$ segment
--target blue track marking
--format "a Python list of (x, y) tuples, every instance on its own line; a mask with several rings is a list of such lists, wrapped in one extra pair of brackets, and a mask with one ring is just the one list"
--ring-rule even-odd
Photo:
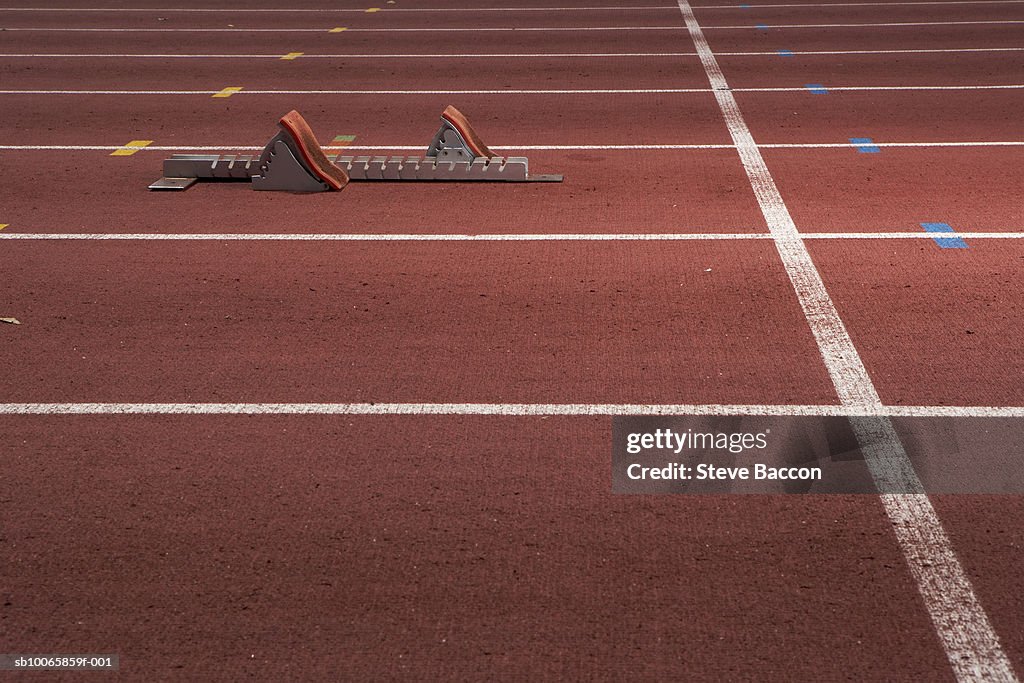
[(805, 84), (805, 88), (809, 90), (811, 94), (821, 95), (828, 94), (828, 90), (821, 84)]
[(791, 57), (794, 55), (793, 51), (780, 49), (781, 50), (777, 50), (777, 54), (780, 56), (785, 57)]
[(750, 9), (751, 6), (748, 4), (742, 4), (738, 6), (740, 7), (738, 8), (745, 9)]
[(764, 31), (768, 30), (768, 26), (764, 24), (759, 24), (755, 25), (756, 29)]
[(880, 153), (881, 149), (875, 145), (872, 138), (849, 138), (849, 142), (855, 146), (859, 153)]
[(930, 233), (949, 235), (945, 237), (933, 237), (934, 241), (943, 249), (967, 249), (968, 245), (964, 240), (956, 235), (956, 231), (949, 225), (945, 223), (921, 223), (922, 228), (926, 231)]

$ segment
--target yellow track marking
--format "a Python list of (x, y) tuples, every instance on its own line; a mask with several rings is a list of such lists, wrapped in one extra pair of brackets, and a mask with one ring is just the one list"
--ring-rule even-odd
[(133, 140), (110, 154), (110, 156), (131, 156), (143, 148), (153, 143), (153, 140)]
[(243, 87), (226, 87), (217, 93), (212, 95), (213, 98), (226, 98), (231, 96), (243, 90)]

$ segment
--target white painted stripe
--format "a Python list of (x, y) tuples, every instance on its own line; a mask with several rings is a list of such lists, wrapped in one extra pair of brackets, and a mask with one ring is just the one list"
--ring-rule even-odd
[[(867, 50), (790, 50), (793, 55), (823, 56), (840, 55), (877, 55), (900, 54), (930, 54), (1016, 52), (1024, 51), (1024, 47), (984, 47), (982, 48), (943, 48), (921, 49), (889, 49)], [(766, 51), (764, 52), (715, 52), (716, 56), (778, 56), (778, 51)]]
[[(437, 33), (460, 32), (474, 33), (481, 32), (569, 32), (592, 31), (685, 31), (683, 26), (606, 26), (546, 27), (510, 27), (433, 27), (399, 28), (391, 27), (369, 28), (346, 27), (346, 33), (360, 32), (377, 33), (403, 33), (422, 32)], [(8, 27), (3, 31), (32, 32), (75, 32), (98, 33), (284, 33), (327, 33), (329, 28), (320, 27), (302, 28), (144, 28), (122, 27)]]
[[(977, 85), (928, 85), (894, 86), (826, 86), (829, 91), (931, 91), (963, 91), (986, 90), (1016, 90), (1024, 88), (1024, 85), (1016, 84), (981, 84)], [(735, 88), (734, 92), (771, 92), (798, 91), (807, 91), (806, 87), (801, 88)]]
[[(689, 241), (712, 240), (757, 240), (772, 239), (767, 233), (650, 233), (532, 233), (496, 234), (364, 233), (333, 234), (329, 233), (17, 233), (8, 231), (0, 232), (0, 241), (10, 240), (31, 241), (45, 240), (88, 241), (327, 241), (382, 242), (481, 242), (504, 241)], [(942, 233), (947, 236), (964, 238), (964, 233)], [(934, 235), (923, 234), (914, 236), (934, 237)]]
[[(587, 58), (662, 58), (695, 57), (697, 52), (588, 52), (584, 53), (405, 53), (383, 54), (362, 53), (304, 54), (302, 59), (457, 59), (490, 58), (510, 59)], [(115, 53), (0, 53), (0, 58), (69, 58), (163, 59), (280, 59), (282, 54), (189, 54)], [(872, 55), (905, 54), (991, 53), (1024, 51), (1024, 47), (984, 47), (978, 48), (892, 49), (866, 50), (790, 50), (793, 55)], [(716, 57), (778, 56), (778, 51), (760, 51), (716, 52)]]
[[(850, 420), (900, 545), (955, 674), (960, 681), (1016, 681), (1011, 666), (933, 508), (888, 417), (863, 417)], [(767, 166), (688, 1), (677, 1), (760, 207), (842, 405), (846, 408), (881, 409), (882, 401), (835, 306)]]
[[(644, 144), (622, 145), (490, 145), (490, 149), (504, 151), (651, 151), (696, 150), (731, 150), (737, 148), (732, 144)], [(925, 142), (884, 142), (874, 141), (874, 146), (886, 148), (960, 148), (983, 147), (1024, 147), (1024, 141), (947, 141)], [(183, 146), (150, 146), (140, 149), (139, 153), (158, 151), (165, 152), (229, 152), (262, 150), (263, 146), (223, 144), (219, 145)], [(113, 151), (119, 149), (124, 145), (0, 145), (0, 151)], [(837, 143), (759, 143), (761, 149), (852, 149), (861, 145), (847, 142)], [(326, 151), (392, 151), (397, 152), (422, 151), (425, 145), (352, 145), (348, 146), (323, 146)]]
[[(148, 13), (305, 13), (310, 14), (365, 13), (365, 9), (339, 8), (188, 8), (176, 7), (154, 8), (84, 8), (62, 7), (3, 7), (0, 11), (35, 12), (93, 12), (110, 13), (125, 12)], [(483, 7), (461, 8), (419, 7), (411, 8), (388, 7), (386, 12), (451, 13), (500, 12), (564, 12), (594, 11), (679, 10), (675, 5), (610, 5), (602, 6), (568, 7), (561, 6), (543, 7)], [(851, 2), (821, 3), (750, 4), (749, 9), (776, 8), (810, 8), (833, 7), (889, 6), (975, 5), (1021, 4), (1024, 0), (913, 0), (905, 2)], [(698, 5), (694, 9), (743, 9), (738, 3), (726, 5)]]
[[(232, 8), (186, 8), (182, 7), (160, 8), (82, 8), (60, 7), (0, 7), (0, 12), (14, 11), (19, 12), (89, 12), (112, 13), (126, 12), (145, 13), (230, 13), (234, 14), (255, 13), (312, 13), (319, 14), (352, 13), (362, 14), (366, 12), (365, 8), (248, 8), (244, 7)], [(623, 5), (567, 7), (562, 6), (548, 7), (482, 7), (460, 8), (409, 8), (389, 7), (385, 10), (388, 14), (398, 12), (438, 12), (445, 13), (506, 12), (555, 12), (652, 10), (677, 11), (676, 5), (639, 5), (635, 6)], [(986, 2), (1024, 2), (1024, 0), (982, 0)], [(979, 2), (979, 0), (959, 0), (963, 2)]]
[[(310, 59), (452, 59), (485, 58), (650, 58), (696, 57), (696, 52), (645, 52), (611, 53), (604, 52), (568, 53), (414, 53), (378, 54), (367, 53), (329, 54), (316, 54), (306, 53), (302, 55), (303, 60)], [(130, 59), (280, 59), (282, 54), (176, 54), (52, 53), (0, 53), (0, 58), (107, 58)], [(740, 53), (735, 54), (766, 55), (777, 55), (777, 52)]]
[(545, 416), (714, 415), (881, 417), (992, 417), (1011, 418), (1024, 417), (1024, 407), (974, 406), (874, 406), (850, 407), (834, 405), (758, 405), (692, 404), (579, 404), (433, 403), (97, 403), (0, 403), (0, 415), (285, 415), (304, 414), (327, 415), (414, 415)]
[[(381, 27), (347, 28), (345, 32), (394, 33), (412, 33), (417, 32), (438, 33), (543, 32), (613, 31), (618, 32), (641, 31), (684, 31), (684, 26), (587, 26), (565, 27), (421, 27), (409, 28)], [(162, 28), (108, 27), (8, 27), (3, 30), (10, 32), (74, 32), (97, 33), (324, 33), (328, 30), (322, 27), (300, 28)], [(1024, 24), (1024, 20), (980, 20), (976, 21), (896, 22), (805, 24), (783, 24), (765, 25), (769, 28), (834, 28), (979, 25), (1015, 25)], [(707, 26), (709, 30), (747, 30), (756, 29), (754, 24)]]
[[(178, 54), (104, 53), (1, 53), (0, 57), (5, 58), (104, 58), (127, 59), (281, 59), (282, 53), (271, 54)], [(321, 57), (328, 57), (328, 55), (317, 55)]]
[[(905, 2), (842, 2), (767, 4), (749, 4), (749, 9), (753, 10), (768, 8), (821, 8), (844, 7), (881, 6), (893, 6), (897, 7), (912, 6), (959, 5), (1020, 4), (1023, 0), (914, 0)], [(739, 3), (728, 5), (705, 5), (693, 6), (696, 10), (713, 9), (742, 9)]]
[[(592, 150), (615, 151), (734, 149), (732, 144), (653, 144), (649, 145), (488, 145), (491, 150), (514, 151), (541, 151), (545, 150), (564, 151), (581, 151)], [(0, 145), (0, 151), (111, 151), (119, 149), (124, 145)], [(139, 154), (147, 151), (194, 152), (243, 151), (263, 150), (264, 146), (240, 145), (206, 145), (202, 146), (149, 146), (139, 150)], [(374, 145), (322, 146), (326, 151), (424, 151), (425, 145)], [(844, 143), (833, 146), (853, 148), (857, 146), (851, 143)], [(1024, 145), (1024, 141), (1018, 143), (993, 143), (1001, 145)]]
[[(151, 233), (18, 233), (7, 231), (0, 233), (0, 241), (38, 241), (42, 240), (69, 241), (288, 241), (425, 242), (560, 241), (760, 241), (776, 239), (772, 234), (755, 232), (743, 233), (511, 233), (507, 234), (411, 233), (176, 233), (169, 232)], [(1024, 231), (958, 231), (954, 233), (895, 232), (827, 232), (801, 233), (803, 240), (930, 240), (946, 238), (1010, 240), (1024, 239)]]
[[(272, 90), (244, 89), (233, 96), (272, 95), (567, 95), (652, 94), (692, 94), (715, 92), (708, 88), (646, 88), (642, 89), (482, 89), (448, 90)], [(220, 90), (0, 90), (0, 95), (46, 95), (69, 96), (92, 95), (141, 96), (206, 96), (220, 92)], [(1024, 89), (1024, 84), (981, 84), (977, 85), (928, 85), (826, 86), (830, 92), (853, 91), (956, 91), (1017, 90)], [(780, 93), (789, 92), (807, 93), (807, 87), (750, 87), (730, 88), (732, 92)]]
[(717, 61), (687, 0), (679, 0), (679, 5), (714, 93), (770, 231), (774, 237), (781, 257), (805, 312), (826, 364), (844, 405), (867, 405), (880, 403), (878, 396), (845, 328), (803, 243), (786, 206), (764, 161)]
[[(330, 90), (326, 89), (312, 90), (268, 90), (246, 89), (234, 94), (235, 97), (242, 95), (424, 95), (557, 95), (575, 94), (579, 95), (594, 94), (604, 95), (611, 94), (658, 94), (707, 93), (709, 89), (689, 88), (675, 88), (671, 89), (485, 89), (463, 90)], [(199, 95), (217, 94), (221, 90), (0, 90), (1, 95)], [(805, 90), (805, 88), (790, 88), (789, 90)]]
[[(802, 24), (766, 24), (767, 29), (780, 28), (848, 28), (871, 27), (891, 27), (942, 26), (977, 25), (1015, 25), (1024, 24), (1024, 20), (977, 20), (975, 21), (945, 21), (923, 22), (888, 22), (854, 23)], [(708, 26), (703, 28), (710, 29), (743, 29), (748, 30), (755, 29), (756, 25), (730, 25)]]
[[(890, 148), (975, 147), (1015, 147), (1024, 145), (1024, 141), (938, 141), (934, 142), (875, 142), (873, 146)], [(863, 145), (848, 143), (762, 143), (758, 147), (770, 149), (808, 149), (858, 147)]]
[[(99, 241), (335, 241), (404, 242), (411, 241), (434, 242), (547, 241), (682, 241), (715, 240), (755, 240), (772, 239), (767, 233), (690, 233), (650, 233), (535, 233), (497, 234), (361, 233), (333, 234), (329, 233), (106, 233), (13, 233), (9, 231), (0, 232), (0, 241), (11, 240), (34, 241), (38, 240)], [(963, 233), (942, 233), (947, 236), (964, 237)]]
[(845, 232), (841, 233), (831, 232), (818, 232), (814, 233), (802, 232), (801, 237), (805, 240), (828, 240), (847, 239), (851, 240), (866, 239), (872, 240), (905, 239), (937, 239), (943, 234), (964, 239), (1024, 239), (1024, 232), (1020, 231), (958, 231), (954, 233), (902, 232), (896, 232)]
[[(191, 8), (176, 7), (154, 8), (112, 8), (36, 7), (0, 7), (0, 12), (55, 12), (142, 13), (224, 13), (239, 14), (258, 13), (309, 14), (366, 13), (364, 8)], [(408, 8), (388, 7), (386, 13), (465, 13), (488, 12), (569, 12), (592, 11), (678, 11), (676, 5), (610, 5), (602, 6), (568, 7), (562, 6), (540, 7), (486, 7), (456, 8), (422, 7)], [(980, 5), (1021, 4), (1024, 0), (919, 0), (904, 2), (771, 3), (749, 4), (749, 9), (784, 8), (800, 8), (888, 6)], [(725, 5), (706, 5), (694, 6), (698, 10), (715, 9), (741, 10), (740, 3)]]

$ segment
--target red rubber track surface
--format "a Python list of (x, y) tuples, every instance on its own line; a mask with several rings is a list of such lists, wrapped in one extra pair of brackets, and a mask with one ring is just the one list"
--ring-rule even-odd
[[(1019, 84), (1024, 78), (1024, 51), (1018, 52), (809, 55), (779, 56), (727, 56), (720, 59), (728, 70), (730, 85), (736, 88), (791, 87), (803, 88), (809, 82), (827, 87), (920, 86), (998, 85)], [(934, 92), (914, 91), (914, 104), (924, 107), (931, 103)], [(992, 121), (980, 112), (965, 121), (962, 117), (959, 122), (982, 126)], [(936, 113), (957, 112), (958, 99), (948, 103), (945, 99), (936, 109)], [(906, 108), (910, 103), (904, 98), (887, 103), (886, 107)], [(944, 91), (947, 96), (977, 95), (978, 91)], [(844, 101), (832, 108), (845, 110), (857, 107)], [(1020, 97), (1020, 91), (1008, 90), (997, 93), (1010, 97)], [(873, 96), (887, 98), (896, 93), (881, 90)], [(994, 99), (995, 91), (986, 95), (985, 100)], [(851, 94), (837, 92), (831, 93), (845, 97)]]
[[(802, 92), (770, 93), (737, 93), (737, 101), (749, 112), (748, 123), (760, 143), (798, 142), (847, 142), (848, 138), (868, 137), (878, 142), (1018, 141), (1019, 127), (1012, 121), (1024, 103), (1024, 89), (988, 92), (974, 91), (883, 91), (865, 92), (849, 91), (818, 95)], [(833, 97), (837, 102), (823, 102)]]
[[(951, 680), (953, 672), (877, 496), (618, 496), (610, 494), (608, 417), (306, 416), (6, 416), (2, 416), (2, 652), (118, 652), (125, 680), (549, 679), (576, 678)], [(369, 402), (834, 404), (839, 400), (772, 241), (536, 242), (0, 241), (1, 313), (23, 324), (0, 325), (2, 402)], [(708, 88), (697, 57), (198, 59), (0, 57), (0, 87), (9, 90), (197, 90), (195, 95), (0, 95), (0, 156), (2, 233), (764, 233), (765, 223), (735, 149), (606, 149), (648, 144), (731, 145), (731, 138), (712, 93), (435, 95), (246, 94), (252, 90), (391, 90)], [(968, 238), (968, 250), (943, 250), (930, 240), (807, 240), (808, 248), (884, 403), (1019, 406), (1022, 245)], [(0, 27), (324, 27), (316, 32), (102, 33), (1, 32), (0, 54), (368, 54), (694, 52), (678, 9), (405, 13), (374, 13), (65, 13), (0, 11)], [(1021, 141), (1017, 90), (806, 92), (802, 86), (1014, 84), (1024, 62), (1011, 52), (953, 55), (719, 56), (731, 87), (798, 87), (793, 92), (735, 94), (757, 143)], [(921, 222), (947, 222), (960, 231), (1021, 231), (1020, 147), (916, 147), (863, 155), (850, 147), (761, 150), (800, 232), (921, 232)], [(201, 184), (182, 194), (148, 193), (167, 150), (111, 158), (113, 148), (136, 138), (157, 146), (258, 152), (285, 111), (301, 110), (322, 143), (350, 134), (358, 146), (426, 146), (447, 104), (458, 106), (496, 152), (529, 155), (532, 173), (565, 173), (564, 184), (485, 185), (352, 183), (342, 192), (308, 196), (251, 192), (245, 184)], [(754, 30), (753, 24), (1020, 20), (1020, 5), (695, 9), (701, 24), (751, 26), (705, 31), (715, 52), (1022, 47), (1020, 25), (941, 26)], [(1020, 497), (940, 496), (933, 504), (1013, 667), (1024, 670)], [(667, 31), (327, 32), (331, 27), (677, 26)], [(646, 0), (525, 0), (519, 7), (652, 5)], [(162, 8), (162, 0), (92, 4)], [(227, 100), (207, 95), (230, 85), (245, 89)], [(459, 0), (432, 0), (430, 7), (461, 9)], [(509, 6), (507, 0), (483, 0), (473, 8)]]
[[(343, 26), (350, 31), (385, 29), (427, 31), (459, 29), (473, 31), (497, 28), (551, 28), (560, 29), (585, 27), (677, 27), (680, 39), (686, 39), (685, 27), (677, 10), (674, 14), (664, 11), (657, 13), (629, 13), (604, 11), (554, 12), (532, 12), (529, 17), (516, 16), (513, 20), (501, 12), (389, 13), (384, 17), (361, 13), (329, 16), (283, 13), (261, 14), (241, 12), (237, 14), (221, 13), (211, 17), (201, 13), (120, 13), (88, 12), (75, 16), (75, 28), (88, 29), (128, 28), (133, 29), (234, 29), (240, 32), (253, 29), (329, 31), (332, 27)], [(4, 28), (61, 28), (67, 26), (67, 13), (32, 12), (4, 18)]]
[[(706, 37), (715, 53), (739, 51), (775, 51), (781, 49), (808, 51), (858, 50), (869, 49), (908, 49), (1021, 47), (1020, 33), (1023, 25), (1017, 24), (972, 25), (839, 27), (814, 29), (771, 29), (763, 31), (752, 28), (736, 29), (706, 30)], [(973, 9), (965, 10), (963, 22), (971, 19)], [(762, 22), (746, 19), (752, 26)], [(997, 63), (1001, 56), (993, 56), (993, 62)], [(840, 22), (810, 22), (805, 23), (844, 23)]]
[[(26, 331), (19, 351), (4, 356), (0, 370), (10, 381), (5, 400), (33, 402), (61, 393), (69, 400), (193, 401), (285, 401), (673, 403), (686, 399), (709, 403), (765, 403), (772, 397), (787, 403), (833, 403), (835, 396), (823, 368), (790, 360), (815, 351), (809, 331), (798, 330), (801, 313), (795, 301), (787, 304), (789, 324), (780, 325), (780, 306), (763, 303), (784, 300), (788, 281), (768, 242), (676, 244), (637, 243), (609, 250), (608, 244), (436, 244), (289, 243), (269, 252), (264, 246), (242, 243), (128, 244), (69, 243), (58, 246), (35, 242), (6, 245), (7, 281), (19, 290)], [(714, 316), (705, 302), (716, 300)]]
[(1018, 4), (959, 4), (855, 6), (815, 7), (762, 7), (757, 4), (796, 4), (788, 2), (751, 3), (751, 8), (744, 10), (735, 7), (728, 9), (695, 7), (698, 18), (708, 32), (721, 31), (716, 26), (753, 26), (763, 24), (770, 27), (784, 25), (850, 24), (924, 22), (999, 21), (1024, 20), (1024, 7)]
[(1024, 656), (1024, 634), (1018, 625), (1022, 607), (1020, 588), (1020, 577), (1024, 568), (1019, 550), (1022, 544), (1020, 519), (1021, 504), (1018, 496), (933, 496), (932, 499), (957, 550), (965, 569), (969, 572), (976, 592), (985, 605), (989, 617), (999, 634), (1004, 648), (1020, 670), (1019, 663)]
[(360, 678), (380, 675), (453, 678), (542, 676), (665, 677), (684, 671), (719, 671), (738, 678), (875, 678), (881, 661), (894, 677), (947, 680), (942, 654), (875, 498), (623, 497), (609, 494), (606, 419), (550, 419), (524, 428), (517, 419), (415, 418), (243, 418), (3, 420), (21, 465), (10, 473), (9, 528), (18, 552), (3, 554), (11, 597), (5, 611), (22, 647), (35, 650), (57, 642), (122, 652), (123, 671), (132, 679), (157, 670), (162, 678)]
[[(194, 59), (138, 60), (134, 72), (148, 90), (219, 90), (229, 84), (249, 89), (292, 90), (423, 90), (426, 83), (438, 90), (565, 89), (622, 89), (625, 82), (631, 90), (665, 88), (666, 78), (673, 78), (679, 88), (707, 88), (707, 82), (696, 56), (669, 57), (623, 57), (604, 62), (588, 58), (480, 58), (446, 59), (444, 68), (425, 59), (318, 58), (304, 57), (296, 62), (277, 59)], [(49, 69), (41, 70), (30, 60), (13, 61), (0, 67), (0, 78), (25, 90), (65, 90), (68, 74), (87, 77), (92, 90), (125, 90), (124, 75), (110, 68), (111, 60), (75, 58), (48, 60)], [(347, 106), (331, 111), (335, 125), (344, 122)], [(353, 47), (338, 47), (336, 54), (353, 53)], [(262, 46), (258, 54), (274, 54)], [(572, 84), (566, 85), (566, 74), (572, 75)], [(402, 50), (399, 54), (419, 54)]]
[[(139, 59), (133, 71), (148, 90), (218, 90), (228, 83), (251, 90), (423, 90), (425, 82), (440, 90), (563, 89), (587, 90), (622, 89), (707, 88), (707, 81), (696, 55), (619, 57), (600, 62), (590, 57), (448, 58), (443, 73), (423, 59), (322, 58), (313, 53), (294, 62), (277, 59)], [(1024, 52), (956, 54), (952, 61), (950, 54), (842, 55), (843, 62), (835, 64), (836, 55), (804, 55), (782, 58), (777, 55), (722, 56), (734, 88), (802, 88), (809, 82), (831, 87), (910, 86), (955, 86), (967, 82), (979, 85), (1005, 85), (1018, 83), (1007, 75), (1024, 74)], [(0, 67), (5, 82), (24, 90), (64, 90), (70, 73), (77, 80), (87, 77), (91, 90), (126, 90), (123, 75), (109, 68), (114, 60), (98, 58), (47, 59), (48, 70), (41, 70), (29, 59), (12, 60)], [(1002, 96), (1020, 99), (1020, 90), (1000, 91)], [(973, 97), (977, 91), (953, 92), (960, 98)], [(994, 57), (1003, 65), (993, 69)], [(936, 95), (927, 91), (908, 95)], [(567, 74), (573, 78), (570, 85), (564, 81)], [(895, 94), (884, 90), (885, 98)], [(338, 54), (353, 52), (349, 47)], [(260, 54), (275, 54), (261, 49)]]
[[(921, 231), (921, 222), (946, 222), (960, 231), (1019, 231), (1024, 224), (1024, 208), (1018, 200), (1024, 190), (1024, 183), (1017, 171), (1024, 162), (1024, 148), (952, 148), (908, 149), (884, 148), (880, 154), (863, 154), (851, 149), (826, 150), (768, 150), (763, 153), (800, 229), (809, 232), (858, 232)], [(810, 159), (817, 171), (810, 175), (806, 171)]]
[[(707, 93), (644, 94), (631, 96), (595, 94), (573, 95), (512, 93), (496, 95), (394, 95), (382, 106), (379, 95), (236, 95), (226, 99), (214, 99), (207, 95), (67, 95), (64, 105), (76, 111), (76, 126), (68, 127), (63, 108), (54, 108), (54, 100), (33, 95), (5, 96), (5, 100), (38, 123), (28, 131), (11, 118), (0, 122), (0, 134), (23, 145), (48, 144), (124, 144), (134, 135), (147, 134), (169, 144), (202, 145), (221, 147), (253, 146), (261, 148), (275, 131), (275, 122), (298, 101), (309, 105), (299, 107), (316, 133), (329, 142), (334, 135), (319, 132), (329, 125), (341, 134), (357, 134), (357, 145), (418, 145), (425, 150), (438, 126), (444, 106), (454, 103), (468, 115), (489, 146), (531, 145), (731, 144), (721, 117), (715, 118), (715, 100)], [(117, 133), (129, 139), (109, 141), (109, 118), (126, 116), (125, 110), (132, 112)], [(493, 140), (498, 121), (508, 137)], [(635, 116), (638, 105), (650, 113), (641, 118)], [(174, 118), (167, 118), (167, 110), (176, 111)]]
[[(136, 194), (126, 200), (123, 188), (159, 179), (163, 153), (142, 151), (127, 159), (77, 151), (44, 153), (25, 151), (0, 153), (0, 173), (11, 179), (9, 204), (5, 206), (4, 218), (24, 232), (94, 232), (415, 233), (576, 233), (761, 232), (765, 223), (754, 198), (746, 189), (742, 168), (730, 163), (735, 153), (728, 150), (654, 151), (644, 154), (634, 151), (603, 150), (527, 152), (533, 172), (562, 172), (573, 176), (571, 184), (476, 184), (470, 196), (463, 185), (444, 183), (349, 183), (342, 207), (329, 195), (288, 195), (253, 192), (247, 184), (200, 184), (181, 195), (169, 193)], [(63, 202), (39, 201), (40, 187), (60, 187), (77, 198), (74, 212)], [(83, 175), (78, 163), (87, 153), (96, 174), (112, 182), (97, 182), (97, 175)], [(425, 149), (421, 149), (397, 153), (420, 156)], [(551, 201), (561, 207), (559, 212), (550, 211)], [(183, 216), (201, 216), (201, 220), (186, 220)], [(326, 143), (334, 135), (321, 135)]]
[[(585, 36), (572, 38), (572, 31), (499, 33), (451, 32), (424, 32), (390, 33), (354, 32), (328, 33), (331, 26), (344, 25), (344, 18), (326, 23), (324, 32), (278, 34), (220, 32), (216, 33), (60, 33), (59, 38), (60, 53), (126, 53), (285, 54), (298, 50), (309, 54), (383, 53), (421, 54), (502, 53), (511, 43), (517, 52), (650, 52), (659, 53), (694, 52), (684, 29), (659, 31), (587, 31)], [(4, 38), (5, 50), (23, 54), (54, 53), (55, 33), (43, 32), (9, 32)], [(445, 61), (433, 66), (444, 73)], [(366, 64), (371, 68), (379, 65), (371, 61)], [(183, 77), (187, 77), (187, 69), (182, 67)]]
[[(873, 369), (873, 379), (885, 404), (941, 405), (953, 397), (967, 405), (1016, 405), (1024, 359), (1011, 341), (1024, 320), (1024, 305), (1012, 294), (1024, 271), (1024, 245), (1001, 242), (979, 244), (968, 250), (939, 250), (929, 241), (917, 242), (896, 241), (885, 244), (811, 244), (811, 250), (865, 362)], [(912, 261), (915, 266), (911, 275), (904, 265)], [(972, 378), (965, 386), (963, 376)]]

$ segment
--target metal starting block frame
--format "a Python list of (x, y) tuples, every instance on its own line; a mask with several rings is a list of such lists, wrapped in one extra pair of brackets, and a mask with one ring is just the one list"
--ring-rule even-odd
[[(346, 172), (350, 181), (543, 182), (561, 182), (564, 176), (551, 174), (529, 175), (527, 157), (493, 157), (477, 156), (458, 130), (443, 116), (440, 127), (430, 144), (424, 158), (413, 156), (353, 156), (327, 155), (328, 160)], [(175, 154), (163, 162), (163, 177), (149, 186), (150, 190), (186, 190), (200, 180), (227, 181), (251, 181), (253, 190), (301, 192), (322, 192), (331, 189), (304, 162), (294, 143), (285, 130), (280, 130), (267, 144), (260, 155), (207, 155)]]

